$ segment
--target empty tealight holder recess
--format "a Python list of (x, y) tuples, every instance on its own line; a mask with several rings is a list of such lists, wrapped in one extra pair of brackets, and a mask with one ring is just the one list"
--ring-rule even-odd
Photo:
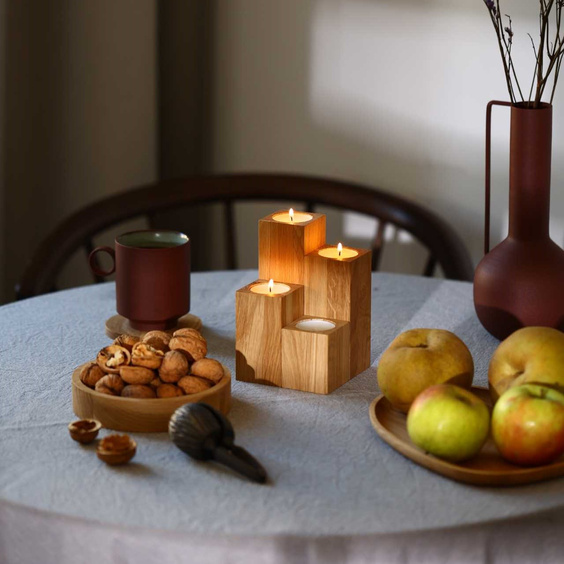
[(314, 317), (304, 317), (291, 323), (282, 329), (282, 387), (323, 394), (328, 394), (345, 383), (350, 379), (350, 324), (345, 321), (331, 320)]

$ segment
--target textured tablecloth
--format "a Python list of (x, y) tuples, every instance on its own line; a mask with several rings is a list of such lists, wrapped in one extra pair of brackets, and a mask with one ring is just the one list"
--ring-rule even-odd
[[(456, 483), (413, 464), (384, 443), (371, 428), (367, 408), (378, 392), (375, 366), (381, 353), (398, 333), (413, 327), (441, 327), (456, 332), (471, 349), (476, 366), (475, 384), (486, 385), (488, 360), (498, 343), (480, 325), (473, 310), (472, 284), (379, 273), (373, 276), (372, 315), (372, 367), (330, 395), (323, 396), (233, 381), (233, 404), (230, 416), (239, 442), (261, 461), (271, 477), (271, 485), (254, 485), (217, 466), (193, 461), (171, 444), (166, 434), (135, 434), (139, 449), (133, 462), (123, 467), (108, 467), (96, 458), (93, 446), (82, 447), (68, 438), (67, 424), (74, 419), (71, 400), (72, 369), (90, 359), (109, 342), (104, 333), (104, 321), (116, 312), (113, 283), (70, 290), (0, 307), (0, 563), (162, 562), (367, 562), (482, 561), (500, 561), (530, 557), (530, 562), (563, 562), (564, 543), (558, 532), (563, 523), (564, 478), (515, 488), (480, 488)], [(192, 312), (202, 318), (210, 356), (224, 362), (234, 373), (235, 290), (256, 279), (256, 271), (193, 274), (192, 279)]]

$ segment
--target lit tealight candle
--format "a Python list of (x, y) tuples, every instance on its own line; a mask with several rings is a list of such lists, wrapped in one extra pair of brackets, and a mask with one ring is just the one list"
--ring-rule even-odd
[(291, 289), (288, 285), (281, 283), (275, 283), (272, 279), (267, 283), (259, 283), (254, 285), (250, 287), (251, 292), (258, 294), (267, 295), (271, 295), (269, 296), (284, 294), (290, 291)]
[(358, 256), (358, 252), (355, 250), (343, 247), (340, 242), (337, 247), (328, 247), (319, 251), (318, 250), (318, 254), (326, 258), (341, 259), (352, 258)]
[(291, 207), (289, 212), (284, 212), (275, 214), (271, 217), (275, 221), (283, 223), (294, 224), (304, 223), (309, 221), (313, 219), (313, 216), (310, 214), (302, 212), (295, 212)]
[(321, 332), (330, 330), (336, 327), (335, 323), (324, 319), (306, 319), (296, 323), (296, 328), (303, 331), (314, 332)]

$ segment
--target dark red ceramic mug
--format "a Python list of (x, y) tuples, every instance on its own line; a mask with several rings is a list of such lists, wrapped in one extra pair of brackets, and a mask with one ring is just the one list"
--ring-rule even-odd
[[(106, 276), (116, 272), (116, 304), (118, 313), (128, 319), (133, 328), (144, 331), (173, 328), (179, 318), (189, 312), (190, 306), (190, 239), (184, 234), (176, 231), (160, 230), (143, 230), (125, 233), (115, 238), (115, 250), (105, 246), (95, 248), (89, 255), (90, 268), (97, 276)], [(98, 266), (96, 255), (101, 252), (109, 254), (113, 260), (113, 267), (108, 270), (103, 270)]]

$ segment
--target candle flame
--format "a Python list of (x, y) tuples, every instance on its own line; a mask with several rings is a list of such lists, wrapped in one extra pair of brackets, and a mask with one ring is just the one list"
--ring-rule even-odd
[(338, 256), (341, 257), (342, 253), (343, 247), (341, 243), (338, 243), (337, 249), (338, 251)]
[(290, 221), (293, 222), (294, 220), (294, 212), (293, 208), (291, 208), (289, 209), (289, 213)]
[(270, 293), (274, 292), (273, 291), (274, 282), (273, 279), (270, 279), (268, 283), (268, 292)]

